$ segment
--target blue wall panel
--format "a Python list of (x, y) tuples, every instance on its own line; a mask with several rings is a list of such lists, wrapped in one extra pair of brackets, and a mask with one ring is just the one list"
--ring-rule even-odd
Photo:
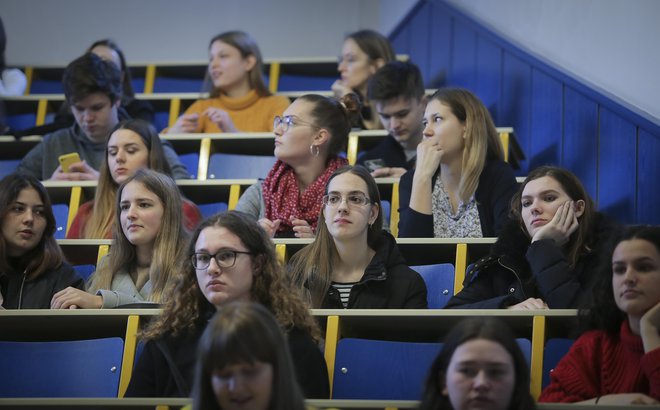
[(431, 11), (432, 7), (430, 3), (426, 3), (419, 8), (410, 21), (410, 44), (408, 53), (411, 61), (419, 66), (424, 80), (429, 77), (429, 59), (430, 45), (435, 40), (427, 35), (431, 30), (431, 19), (432, 15)]
[[(501, 105), (498, 110), (499, 120), (498, 126), (509, 127), (513, 127), (517, 139), (522, 149), (526, 154), (529, 153), (530, 141), (530, 110), (531, 88), (531, 68), (527, 63), (514, 56), (509, 53), (504, 53), (503, 58), (502, 96)], [(528, 160), (521, 161), (520, 175), (525, 175), (528, 171)]]
[(450, 85), (474, 89), (476, 86), (476, 76), (475, 65), (476, 67), (477, 38), (476, 33), (470, 28), (465, 25), (459, 20), (453, 19), (452, 32), (453, 39), (450, 72), (448, 78)]
[(654, 135), (644, 129), (640, 128), (638, 133), (637, 172), (638, 177), (637, 182), (637, 209), (636, 220), (643, 223), (660, 225), (660, 134)]
[(562, 129), (562, 107), (563, 99), (562, 84), (539, 69), (532, 69), (531, 117), (531, 128), (533, 135), (531, 139), (527, 155), (530, 170), (540, 165), (559, 164), (560, 160)]
[(477, 41), (476, 70), (476, 85), (473, 91), (478, 95), (489, 110), (496, 124), (500, 124), (498, 106), (501, 96), (502, 56), (502, 49), (494, 43), (483, 37), (478, 37)]
[(573, 171), (582, 181), (592, 198), (598, 198), (597, 184), (598, 178), (598, 104), (566, 85), (564, 91), (563, 136), (561, 165)]
[(424, 77), (425, 83), (428, 88), (437, 88), (446, 84), (450, 66), (451, 50), (451, 19), (445, 7), (434, 3), (431, 14), (431, 29), (429, 33), (429, 74)]
[(600, 107), (600, 134), (599, 157), (598, 203), (599, 209), (616, 218), (620, 223), (633, 223), (635, 214), (637, 175), (636, 156), (637, 152), (636, 126), (611, 111)]

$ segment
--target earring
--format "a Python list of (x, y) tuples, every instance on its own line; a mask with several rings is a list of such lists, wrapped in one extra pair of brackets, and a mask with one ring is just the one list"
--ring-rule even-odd
[(310, 146), (310, 152), (313, 156), (318, 157), (320, 154), (320, 150), (319, 146), (312, 144)]

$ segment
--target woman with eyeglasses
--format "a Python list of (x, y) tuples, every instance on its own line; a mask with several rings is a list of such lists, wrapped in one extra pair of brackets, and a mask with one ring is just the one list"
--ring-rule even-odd
[(249, 301), (260, 303), (273, 314), (286, 334), (298, 382), (307, 398), (329, 398), (329, 388), (327, 368), (323, 356), (314, 339), (318, 339), (318, 328), (301, 296), (291, 288), (290, 281), (276, 255), (274, 244), (253, 218), (241, 212), (230, 211), (215, 215), (203, 221), (193, 234), (188, 249), (189, 259), (184, 260), (172, 291), (167, 297), (162, 314), (151, 322), (142, 335), (146, 343), (137, 363), (126, 395), (134, 397), (189, 397), (196, 356), (196, 347), (213, 314), (228, 303), (235, 301)]
[(382, 218), (379, 192), (375, 181), (367, 169), (361, 166), (347, 166), (338, 170), (330, 177), (322, 201), (323, 207), (318, 222), (318, 231), (314, 242), (295, 254), (290, 261), (292, 279), (302, 289), (314, 308), (331, 309), (376, 309), (427, 308), (427, 292), (425, 284), (420, 275), (406, 265), (397, 247), (395, 239), (388, 233), (382, 230)]
[(346, 159), (339, 157), (339, 153), (345, 148), (353, 119), (359, 113), (359, 102), (355, 94), (348, 94), (340, 100), (331, 99), (319, 95), (309, 94), (297, 99), (286, 109), (281, 117), (277, 116), (274, 121), (275, 147), (274, 151), (277, 161), (264, 180), (248, 188), (238, 202), (236, 209), (247, 213), (258, 219), (260, 224), (271, 236), (286, 237), (313, 237), (321, 205), (319, 200), (322, 196), (329, 177), (337, 169), (347, 164)]
[(290, 103), (289, 99), (283, 96), (272, 95), (263, 81), (263, 63), (261, 53), (255, 40), (247, 33), (240, 31), (228, 31), (211, 38), (209, 49), (209, 63), (205, 81), (210, 82), (212, 87), (208, 98), (199, 100), (191, 105), (173, 126), (162, 132), (169, 133), (210, 133), (233, 132), (270, 132), (272, 118), (282, 112)]
[(176, 272), (176, 266), (183, 256), (183, 250), (187, 236), (183, 223), (182, 200), (175, 182), (168, 176), (149, 169), (140, 169), (120, 184), (116, 194), (113, 233), (113, 242), (110, 252), (90, 278), (86, 292), (70, 287), (55, 294), (51, 302), (51, 308), (58, 309), (83, 308), (114, 308), (131, 303), (160, 303), (165, 300), (163, 296)]

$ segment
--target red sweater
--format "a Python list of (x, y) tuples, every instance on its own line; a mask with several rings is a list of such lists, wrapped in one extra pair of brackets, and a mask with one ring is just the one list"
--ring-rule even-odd
[(645, 354), (641, 337), (632, 333), (627, 321), (623, 321), (619, 336), (613, 337), (600, 330), (589, 331), (576, 340), (568, 353), (564, 356), (551, 374), (551, 384), (544, 389), (539, 399), (540, 402), (576, 402), (610, 394), (623, 393), (643, 393), (660, 401), (660, 347)]
[[(86, 225), (90, 218), (93, 211), (94, 201), (88, 201), (80, 206), (76, 215), (67, 233), (66, 238), (69, 239), (85, 239), (83, 233)], [(184, 226), (191, 231), (198, 225), (202, 218), (200, 211), (194, 203), (184, 199), (182, 208), (184, 221)], [(112, 233), (110, 229), (106, 234), (104, 238), (97, 238), (100, 239), (112, 239)]]

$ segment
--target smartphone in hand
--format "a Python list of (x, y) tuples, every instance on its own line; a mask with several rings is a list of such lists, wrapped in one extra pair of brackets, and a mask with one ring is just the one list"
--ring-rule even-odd
[(379, 158), (380, 159), (375, 159), (365, 160), (364, 163), (365, 167), (371, 172), (375, 171), (377, 169), (382, 168), (386, 166), (386, 164), (384, 160)]
[(59, 162), (61, 166), (63, 172), (67, 173), (70, 172), (70, 166), (73, 164), (81, 161), (79, 154), (77, 152), (73, 152), (73, 153), (64, 154), (58, 157)]

